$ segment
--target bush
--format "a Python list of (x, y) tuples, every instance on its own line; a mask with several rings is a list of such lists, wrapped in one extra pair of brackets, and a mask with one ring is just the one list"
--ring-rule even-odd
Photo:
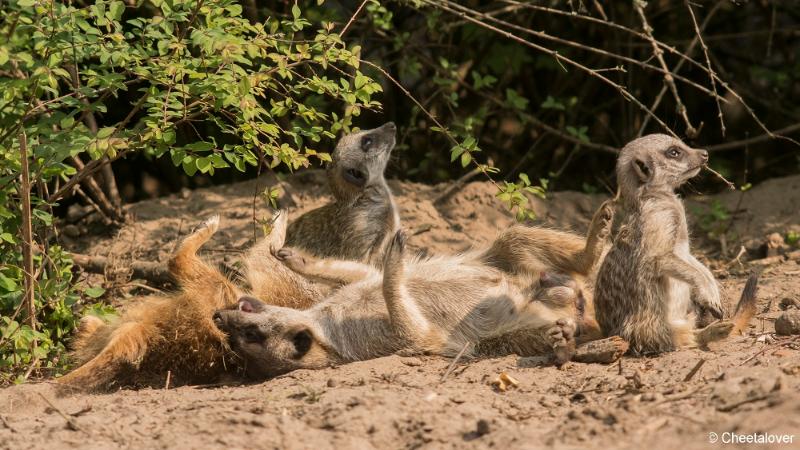
[[(360, 71), (359, 46), (346, 47), (330, 23), (318, 19), (313, 27), (297, 4), (285, 15), (254, 24), (242, 16), (242, 6), (231, 0), (153, 0), (132, 8), (118, 0), (66, 3), (49, 0), (20, 0), (3, 8), (0, 33), (9, 38), (0, 49), (2, 108), (0, 112), (0, 309), (0, 366), (4, 373), (19, 374), (32, 365), (63, 369), (63, 337), (75, 328), (74, 309), (81, 295), (72, 278), (70, 257), (61, 250), (53, 224), (53, 207), (76, 192), (95, 204), (110, 222), (124, 220), (112, 173), (100, 171), (117, 158), (136, 154), (151, 158), (167, 156), (187, 174), (208, 173), (231, 166), (240, 171), (285, 166), (292, 170), (330, 159), (316, 147), (321, 140), (351, 126), (352, 119), (364, 108), (377, 108), (381, 105), (371, 97), (382, 87)], [(19, 235), (21, 221), (20, 140), (27, 142), (32, 190), (31, 204), (36, 248), (35, 299), (39, 329), (20, 324), (28, 320), (22, 302), (25, 281)]]

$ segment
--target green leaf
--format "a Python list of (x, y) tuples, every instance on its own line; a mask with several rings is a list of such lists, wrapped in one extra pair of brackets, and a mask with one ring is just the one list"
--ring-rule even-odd
[(74, 125), (75, 121), (74, 117), (68, 116), (63, 118), (60, 122), (60, 126), (62, 129), (66, 129), (70, 128)]
[(195, 160), (195, 163), (197, 167), (197, 169), (201, 171), (201, 173), (205, 173), (208, 172), (209, 168), (211, 168), (211, 163), (209, 159), (209, 158), (204, 157), (200, 157)]
[(297, 20), (299, 19), (301, 15), (301, 11), (296, 2), (292, 7), (291, 9), (292, 15), (295, 20)]
[(471, 154), (467, 152), (464, 152), (461, 156), (461, 163), (462, 167), (467, 167), (472, 160)]
[(120, 20), (125, 9), (124, 2), (116, 0), (118, 1), (112, 1), (109, 6), (109, 12), (106, 14), (109, 19), (118, 21)]
[(98, 139), (104, 139), (109, 137), (114, 133), (115, 129), (115, 127), (104, 127), (98, 131), (97, 136)]
[(465, 150), (462, 146), (459, 145), (455, 146), (451, 149), (451, 162), (454, 162), (461, 154), (465, 152)]
[(91, 298), (95, 298), (95, 299), (100, 297), (104, 294), (106, 290), (104, 288), (97, 286), (93, 287), (91, 287), (86, 289), (83, 291), (85, 295)]
[(542, 108), (547, 109), (566, 110), (565, 106), (562, 102), (557, 100), (553, 97), (548, 95), (545, 101), (541, 105)]
[(16, 282), (13, 280), (0, 273), (0, 288), (2, 288), (8, 292), (12, 292), (16, 291), (18, 286)]

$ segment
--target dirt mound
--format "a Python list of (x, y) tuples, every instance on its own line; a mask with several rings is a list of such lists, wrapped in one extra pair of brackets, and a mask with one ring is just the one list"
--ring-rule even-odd
[[(37, 448), (511, 448), (703, 448), (733, 439), (773, 439), (758, 448), (797, 448), (800, 443), (800, 342), (797, 337), (779, 338), (771, 334), (783, 297), (798, 300), (800, 265), (791, 259), (766, 266), (760, 283), (758, 317), (746, 335), (734, 337), (708, 351), (686, 350), (651, 358), (627, 358), (612, 366), (571, 363), (558, 370), (535, 358), (508, 357), (460, 362), (445, 380), (441, 380), (451, 361), (436, 357), (388, 357), (317, 371), (298, 371), (261, 384), (219, 387), (186, 387), (162, 390), (121, 391), (113, 394), (58, 397), (48, 382), (5, 388), (0, 396), (0, 449)], [(276, 183), (283, 191), (280, 202), (294, 217), (329, 200), (321, 172), (307, 172), (280, 182), (270, 178), (200, 190), (129, 206), (135, 220), (111, 236), (101, 229), (81, 225), (65, 243), (71, 251), (111, 257), (123, 265), (128, 258), (164, 262), (176, 241), (209, 214), (221, 214), (221, 230), (206, 248), (207, 256), (231, 265), (261, 232), (252, 220), (271, 214), (255, 194)], [(447, 187), (392, 181), (411, 245), (426, 252), (451, 252), (486, 243), (514, 220), (494, 197), (495, 188), (486, 182), (469, 183), (440, 208), (434, 202)], [(749, 250), (739, 261), (755, 258), (766, 233), (800, 231), (800, 176), (770, 181), (743, 193), (731, 193), (687, 201), (697, 229), (714, 199), (732, 215), (731, 230)], [(550, 194), (548, 200), (531, 200), (542, 223), (584, 232), (592, 213), (605, 197), (566, 192)], [(719, 245), (695, 231), (717, 270), (728, 307), (735, 303), (744, 284), (746, 267), (728, 258), (717, 260)], [(495, 392), (490, 383), (503, 371), (519, 380), (519, 386), (506, 392)], [(792, 436), (793, 443), (777, 442), (785, 435)]]

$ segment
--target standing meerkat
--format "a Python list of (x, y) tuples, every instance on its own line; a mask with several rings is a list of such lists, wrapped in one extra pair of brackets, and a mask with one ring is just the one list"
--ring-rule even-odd
[(393, 197), (384, 177), (384, 172), (395, 144), (396, 125), (390, 121), (380, 127), (343, 136), (338, 142), (332, 154), (332, 160), (327, 169), (327, 178), (334, 198), (333, 202), (304, 214), (291, 223), (287, 231), (286, 245), (306, 251), (318, 257), (330, 257), (376, 264), (380, 264), (380, 251), (399, 227), (399, 218)]
[(717, 322), (702, 330), (694, 330), (695, 321), (692, 300), (709, 311), (718, 319), (722, 319), (722, 307), (719, 289), (712, 273), (691, 254), (686, 216), (683, 205), (675, 190), (688, 180), (697, 175), (708, 160), (708, 153), (704, 150), (690, 148), (678, 139), (666, 135), (654, 134), (634, 140), (621, 149), (616, 166), (620, 207), (623, 213), (620, 229), (614, 237), (612, 247), (603, 260), (597, 278), (594, 295), (597, 320), (607, 336), (617, 334), (629, 342), (635, 353), (661, 352), (698, 345), (703, 346), (711, 341), (725, 337), (734, 329), (748, 322), (755, 309), (755, 278), (750, 280), (740, 303), (735, 320)]

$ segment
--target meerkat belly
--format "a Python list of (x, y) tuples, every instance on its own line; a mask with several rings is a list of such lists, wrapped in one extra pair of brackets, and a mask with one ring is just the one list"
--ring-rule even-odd
[(344, 287), (337, 291), (322, 304), (315, 307), (313, 313), (321, 325), (328, 341), (335, 347), (337, 352), (344, 362), (360, 361), (388, 355), (401, 349), (392, 328), (381, 290), (381, 278), (377, 276)]
[[(691, 309), (691, 286), (686, 282), (670, 277), (668, 285), (669, 310), (668, 315), (668, 320), (678, 326), (684, 326), (689, 319), (688, 315)], [(688, 239), (678, 242), (675, 248), (675, 254), (681, 259), (685, 261), (692, 259), (689, 243)]]

